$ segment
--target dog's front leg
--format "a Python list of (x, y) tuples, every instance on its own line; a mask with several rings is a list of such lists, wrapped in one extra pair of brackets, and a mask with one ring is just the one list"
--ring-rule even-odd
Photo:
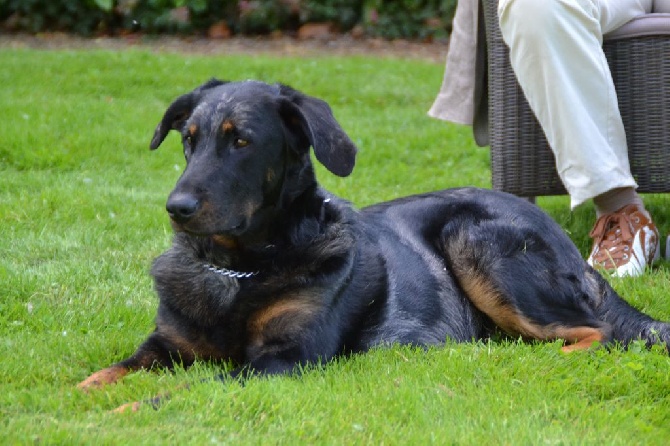
[(178, 357), (179, 352), (172, 350), (169, 344), (155, 331), (137, 350), (132, 356), (111, 366), (94, 373), (78, 384), (78, 388), (86, 391), (106, 385), (114, 383), (129, 373), (142, 369), (150, 369), (157, 366), (162, 367), (173, 367), (173, 357)]
[(340, 332), (336, 324), (329, 320), (330, 310), (318, 297), (321, 290), (304, 290), (298, 295), (288, 294), (255, 312), (247, 321), (246, 343), (244, 347), (244, 359), (240, 361), (241, 367), (221, 377), (244, 378), (256, 375), (268, 375), (287, 374), (299, 372), (304, 365), (328, 361), (340, 351)]

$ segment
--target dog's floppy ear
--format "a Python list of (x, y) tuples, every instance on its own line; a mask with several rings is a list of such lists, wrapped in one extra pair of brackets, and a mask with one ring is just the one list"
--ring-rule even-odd
[(354, 167), (357, 148), (336, 120), (328, 104), (324, 101), (304, 94), (285, 85), (280, 85), (280, 113), (285, 121), (290, 132), (299, 132), (298, 140), (312, 146), (316, 157), (330, 172), (342, 177), (348, 176)]
[(228, 81), (221, 81), (216, 79), (212, 79), (191, 92), (178, 97), (167, 109), (161, 121), (156, 128), (150, 144), (150, 150), (156, 150), (161, 144), (170, 130), (178, 130), (190, 116), (196, 106), (206, 90), (225, 84)]

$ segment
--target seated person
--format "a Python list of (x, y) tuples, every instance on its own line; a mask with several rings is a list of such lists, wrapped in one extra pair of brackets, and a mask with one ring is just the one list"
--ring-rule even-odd
[[(590, 234), (594, 244), (587, 261), (590, 265), (608, 270), (619, 276), (638, 276), (660, 255), (659, 233), (636, 190), (637, 185), (630, 172), (626, 138), (611, 74), (602, 47), (603, 35), (621, 26), (637, 16), (651, 11), (653, 0), (500, 0), (498, 10), (501, 32), (510, 50), (510, 61), (522, 89), (545, 134), (555, 157), (558, 174), (570, 196), (572, 209), (591, 199), (595, 206), (596, 222)], [(432, 117), (464, 124), (473, 124), (475, 112), (474, 95), (478, 0), (459, 0), (454, 21), (443, 86), (429, 113)]]

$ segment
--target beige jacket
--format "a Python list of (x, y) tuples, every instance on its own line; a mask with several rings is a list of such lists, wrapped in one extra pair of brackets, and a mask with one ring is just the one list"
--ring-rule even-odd
[(431, 117), (460, 124), (472, 125), (476, 142), (480, 145), (488, 145), (488, 120), (486, 86), (486, 59), (485, 32), (483, 23), (483, 15), (480, 10), (479, 0), (458, 0), (457, 8), (453, 22), (443, 81), (440, 91), (428, 113)]

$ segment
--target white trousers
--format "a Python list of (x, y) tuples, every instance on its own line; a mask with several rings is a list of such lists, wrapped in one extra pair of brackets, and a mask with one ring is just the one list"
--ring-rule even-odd
[(545, 133), (556, 158), (557, 171), (571, 198), (573, 208), (585, 201), (615, 188), (637, 186), (630, 172), (625, 134), (611, 75), (602, 47), (603, 35), (619, 27), (635, 17), (651, 10), (652, 0), (500, 0), (498, 11), (503, 38), (510, 48), (511, 64), (527, 99)]

